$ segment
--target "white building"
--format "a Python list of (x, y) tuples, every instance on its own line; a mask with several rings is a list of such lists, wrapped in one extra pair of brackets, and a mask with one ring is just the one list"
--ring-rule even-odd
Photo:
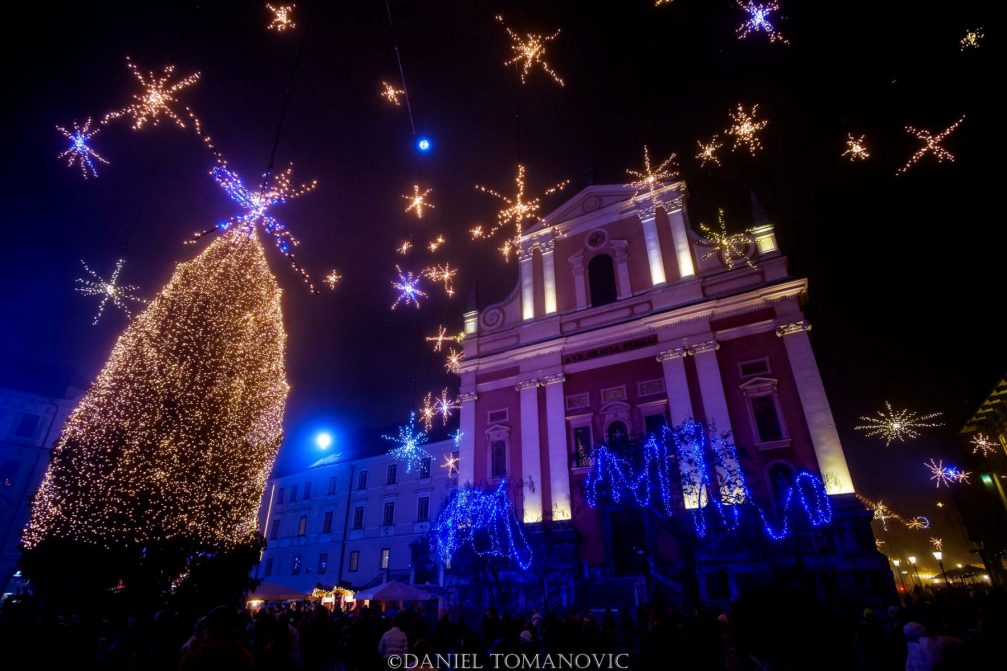
[(267, 545), (254, 576), (264, 581), (307, 592), (322, 583), (326, 588), (341, 584), (357, 589), (381, 582), (387, 578), (420, 583), (437, 581), (436, 568), (432, 561), (415, 561), (427, 556), (427, 534), (444, 501), (457, 485), (457, 475), (444, 467), (445, 458), (458, 450), (451, 439), (422, 445), (433, 456), (412, 467), (384, 453), (347, 460), (338, 455), (323, 458), (305, 470), (273, 479), (266, 490), (260, 517)]

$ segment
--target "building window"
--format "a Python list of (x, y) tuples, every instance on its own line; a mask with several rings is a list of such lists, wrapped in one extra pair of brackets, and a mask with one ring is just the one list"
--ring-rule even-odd
[(333, 516), (333, 511), (325, 511), (323, 518), (322, 533), (326, 534), (331, 533)]
[(355, 551), (351, 551), (349, 561), (349, 572), (357, 572), (358, 568), (359, 560), (359, 551), (353, 550)]
[(506, 457), (507, 443), (503, 440), (495, 440), (491, 442), (491, 475), (495, 478), (505, 477), (507, 473)]
[(284, 501), (285, 487), (280, 487), (277, 491), (276, 504), (282, 504)]
[(759, 442), (770, 442), (782, 440), (783, 436), (775, 401), (772, 395), (752, 397), (750, 400), (758, 434)]
[(366, 489), (367, 485), (367, 471), (363, 470), (359, 472), (358, 477), (357, 489), (362, 490)]
[(629, 436), (626, 425), (621, 421), (613, 421), (608, 425), (606, 433), (607, 435), (607, 440), (610, 445), (621, 444), (628, 440)]
[(505, 408), (489, 411), (487, 417), (487, 419), (489, 424), (505, 423), (508, 422), (509, 416), (509, 410)]
[(22, 413), (19, 419), (14, 432), (14, 437), (29, 439), (34, 437), (41, 418), (39, 415), (32, 413)]
[(273, 558), (267, 558), (265, 563), (264, 570), (264, 577), (270, 577), (272, 573), (273, 567)]
[(606, 254), (600, 254), (593, 257), (588, 264), (588, 279), (590, 291), (590, 306), (595, 307), (612, 303), (617, 300), (617, 292), (615, 272), (612, 257)]
[(380, 569), (384, 570), (389, 568), (390, 562), (390, 548), (382, 548), (380, 556)]
[(431, 458), (426, 457), (421, 460), (420, 464), (419, 473), (419, 479), (425, 479), (430, 478), (431, 472)]
[(417, 508), (417, 521), (424, 522), (429, 520), (429, 497), (425, 496), (418, 497)]
[(310, 481), (305, 483), (304, 488), (303, 495), (303, 499), (307, 500), (311, 498), (312, 483)]
[(389, 501), (384, 503), (382, 525), (387, 527), (394, 525), (394, 513), (395, 505), (394, 501)]
[(335, 494), (336, 492), (337, 479), (335, 475), (329, 478), (327, 494), (331, 496)]
[(20, 464), (19, 460), (7, 459), (0, 463), (0, 487), (13, 487)]
[(292, 569), (291, 574), (296, 576), (300, 574), (302, 562), (302, 555), (298, 554), (293, 557)]
[(278, 538), (280, 522), (281, 520), (277, 519), (272, 522), (270, 534), (270, 539), (274, 540)]
[(743, 362), (739, 363), (739, 372), (742, 377), (748, 377), (771, 373), (768, 357), (756, 360)]
[(386, 472), (386, 485), (392, 485), (396, 484), (397, 478), (397, 464), (388, 464)]
[(321, 553), (319, 556), (317, 571), (318, 574), (325, 574), (327, 570), (328, 558), (328, 553)]
[(354, 508), (353, 523), (353, 530), (363, 530), (364, 506), (358, 506)]
[(458, 462), (460, 455), (459, 451), (456, 450), (451, 453), (452, 457), (451, 464), (448, 468), (448, 473), (449, 477), (456, 477), (458, 474)]
[(300, 516), (298, 521), (297, 532), (297, 536), (303, 536), (306, 534), (306, 530), (308, 518), (307, 516)]
[(648, 415), (644, 418), (645, 422), (645, 431), (647, 436), (655, 436), (660, 437), (663, 433), (663, 428), (666, 424), (666, 418), (663, 412), (661, 413)]
[(289, 501), (294, 503), (297, 499), (297, 494), (298, 486), (295, 484), (290, 487), (290, 494)]
[(590, 426), (581, 426), (573, 428), (573, 458), (575, 467), (582, 468), (590, 467), (590, 463), (592, 448), (592, 434)]

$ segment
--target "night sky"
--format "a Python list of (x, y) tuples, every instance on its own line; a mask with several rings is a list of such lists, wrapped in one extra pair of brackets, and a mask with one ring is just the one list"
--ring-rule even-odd
[[(286, 88), (292, 86), (276, 164), (295, 163), (295, 178), (320, 180), (317, 190), (274, 211), (302, 241), (297, 256), (317, 278), (336, 266), (346, 278), (336, 292), (309, 295), (278, 253), (269, 256), (284, 290), (290, 396), (280, 470), (294, 469), (319, 457), (308, 438), (323, 426), (337, 433), (337, 449), (350, 450), (355, 431), (402, 421), (427, 390), (455, 384), (422, 338), (442, 323), (458, 330), (471, 293), (481, 306), (499, 300), (513, 288), (517, 270), (496, 252), (497, 241), (469, 242), (468, 228), (494, 220), (497, 202), (472, 188), (476, 182), (510, 193), (517, 161), (527, 164), (530, 194), (568, 177), (572, 185), (545, 203), (546, 213), (589, 184), (623, 182), (648, 144), (655, 159), (676, 151), (689, 188), (691, 221), (713, 223), (719, 206), (736, 231), (751, 224), (750, 191), (766, 211), (795, 275), (809, 277), (812, 336), (858, 490), (906, 515), (927, 514), (950, 547), (956, 541), (921, 464), (932, 456), (950, 459), (965, 446), (956, 431), (1007, 366), (996, 319), (1002, 300), (1005, 233), (998, 205), (1003, 142), (1001, 111), (1000, 32), (981, 2), (955, 2), (929, 12), (916, 2), (819, 2), (784, 0), (778, 26), (791, 43), (770, 45), (762, 35), (736, 40), (743, 13), (729, 0), (680, 0), (657, 9), (650, 0), (595, 2), (391, 2), (417, 130), (432, 137), (436, 149), (422, 160), (414, 150), (408, 114), (377, 96), (381, 80), (397, 81), (398, 67), (384, 2), (300, 2), (294, 33), (269, 32), (262, 2), (102, 3), (28, 7), (5, 42), (6, 140), (0, 353), (73, 368), (84, 385), (98, 372), (126, 321), (114, 309), (92, 327), (95, 303), (73, 291), (82, 258), (101, 274), (127, 258), (122, 278), (152, 297), (180, 262), (198, 251), (182, 241), (237, 211), (208, 175), (212, 160), (194, 134), (166, 123), (134, 133), (123, 123), (106, 127), (93, 144), (112, 163), (89, 181), (56, 159), (65, 141), (53, 127), (124, 106), (135, 85), (123, 59), (128, 54), (147, 71), (174, 62), (180, 74), (201, 71), (202, 80), (184, 94), (234, 168), (249, 180), (266, 170)], [(851, 431), (858, 416), (879, 409), (884, 400), (922, 412), (943, 411), (947, 427), (913, 443), (889, 447)], [(695, 143), (727, 128), (729, 111), (738, 103), (755, 104), (768, 121), (762, 154), (725, 153), (722, 168), (699, 168)], [(390, 310), (395, 262), (417, 270), (432, 259), (462, 267), (455, 299), (438, 294), (420, 310)], [(501, 66), (510, 51), (498, 12), (518, 31), (563, 29), (547, 59), (567, 83), (559, 88), (538, 70), (522, 88), (514, 70)], [(944, 144), (958, 159), (953, 165), (925, 159), (902, 177), (894, 174), (918, 146), (903, 125), (941, 131), (966, 113), (966, 121)], [(441, 232), (449, 239), (444, 253), (402, 258), (393, 249), (406, 236), (421, 244)], [(431, 188), (436, 208), (419, 222), (402, 212), (414, 182)], [(847, 133), (865, 134), (873, 156), (860, 164), (840, 158)], [(982, 48), (961, 53), (958, 40), (975, 25), (986, 29)]]

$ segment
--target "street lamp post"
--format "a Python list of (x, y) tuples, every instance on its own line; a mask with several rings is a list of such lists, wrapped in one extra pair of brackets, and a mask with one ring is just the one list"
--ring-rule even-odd
[(901, 560), (899, 559), (893, 559), (892, 562), (895, 568), (898, 575), (898, 578), (901, 585), (903, 594), (906, 592), (904, 581), (900, 568)]
[(933, 551), (932, 554), (936, 560), (937, 560), (947, 587), (951, 587), (942, 561), (943, 555), (942, 551)]
[(917, 586), (922, 590), (922, 585), (919, 578), (917, 566), (917, 557), (910, 554), (907, 558), (912, 567), (912, 570), (917, 582)]

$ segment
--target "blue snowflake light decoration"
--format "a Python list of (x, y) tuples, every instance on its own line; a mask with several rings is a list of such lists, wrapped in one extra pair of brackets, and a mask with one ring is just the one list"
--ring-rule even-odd
[(211, 175), (229, 198), (244, 210), (219, 223), (215, 228), (195, 234), (188, 242), (193, 243), (213, 231), (226, 231), (238, 226), (250, 233), (256, 229), (260, 229), (273, 238), (277, 248), (287, 259), (290, 265), (301, 277), (313, 294), (318, 292), (308, 273), (295, 261), (293, 248), (300, 243), (290, 232), (285, 225), (270, 214), (271, 209), (314, 189), (318, 185), (315, 181), (295, 187), (292, 181), (293, 165), (278, 173), (264, 175), (261, 185), (256, 189), (248, 188), (237, 173), (221, 162), (211, 170)]
[(420, 299), (429, 297), (427, 293), (420, 289), (420, 276), (416, 276), (411, 272), (403, 272), (400, 267), (396, 264), (396, 270), (398, 274), (398, 281), (392, 281), (391, 285), (398, 293), (396, 298), (391, 307), (393, 311), (401, 304), (411, 304), (418, 309), (420, 306)]
[(788, 40), (780, 33), (776, 31), (773, 21), (772, 15), (779, 10), (779, 3), (775, 0), (767, 2), (756, 2), (752, 0), (745, 2), (737, 0), (738, 6), (747, 13), (748, 17), (742, 25), (738, 28), (737, 32), (739, 39), (745, 39), (750, 33), (765, 32), (770, 42), (779, 42), (783, 44), (788, 44)]
[(428, 441), (428, 435), (424, 432), (416, 429), (415, 424), (416, 414), (412, 411), (408, 424), (399, 427), (398, 436), (394, 437), (383, 435), (384, 439), (399, 443), (397, 447), (390, 450), (388, 454), (394, 459), (405, 463), (407, 473), (410, 473), (413, 466), (419, 466), (423, 459), (432, 458), (431, 454), (420, 446)]
[(89, 140), (100, 132), (100, 128), (91, 129), (92, 118), (88, 118), (82, 126), (75, 121), (72, 126), (72, 131), (57, 125), (56, 127), (69, 141), (69, 145), (58, 157), (67, 161), (67, 165), (72, 167), (75, 163), (79, 164), (82, 174), (86, 180), (90, 176), (98, 177), (98, 173), (94, 161), (108, 165), (110, 162), (96, 152), (88, 144)]
[(431, 529), (431, 549), (438, 559), (446, 563), (463, 547), (470, 547), (475, 554), (482, 557), (495, 557), (513, 560), (521, 570), (527, 570), (532, 562), (532, 552), (506, 490), (506, 479), (500, 481), (494, 491), (486, 491), (472, 487), (462, 487), (452, 493)]

